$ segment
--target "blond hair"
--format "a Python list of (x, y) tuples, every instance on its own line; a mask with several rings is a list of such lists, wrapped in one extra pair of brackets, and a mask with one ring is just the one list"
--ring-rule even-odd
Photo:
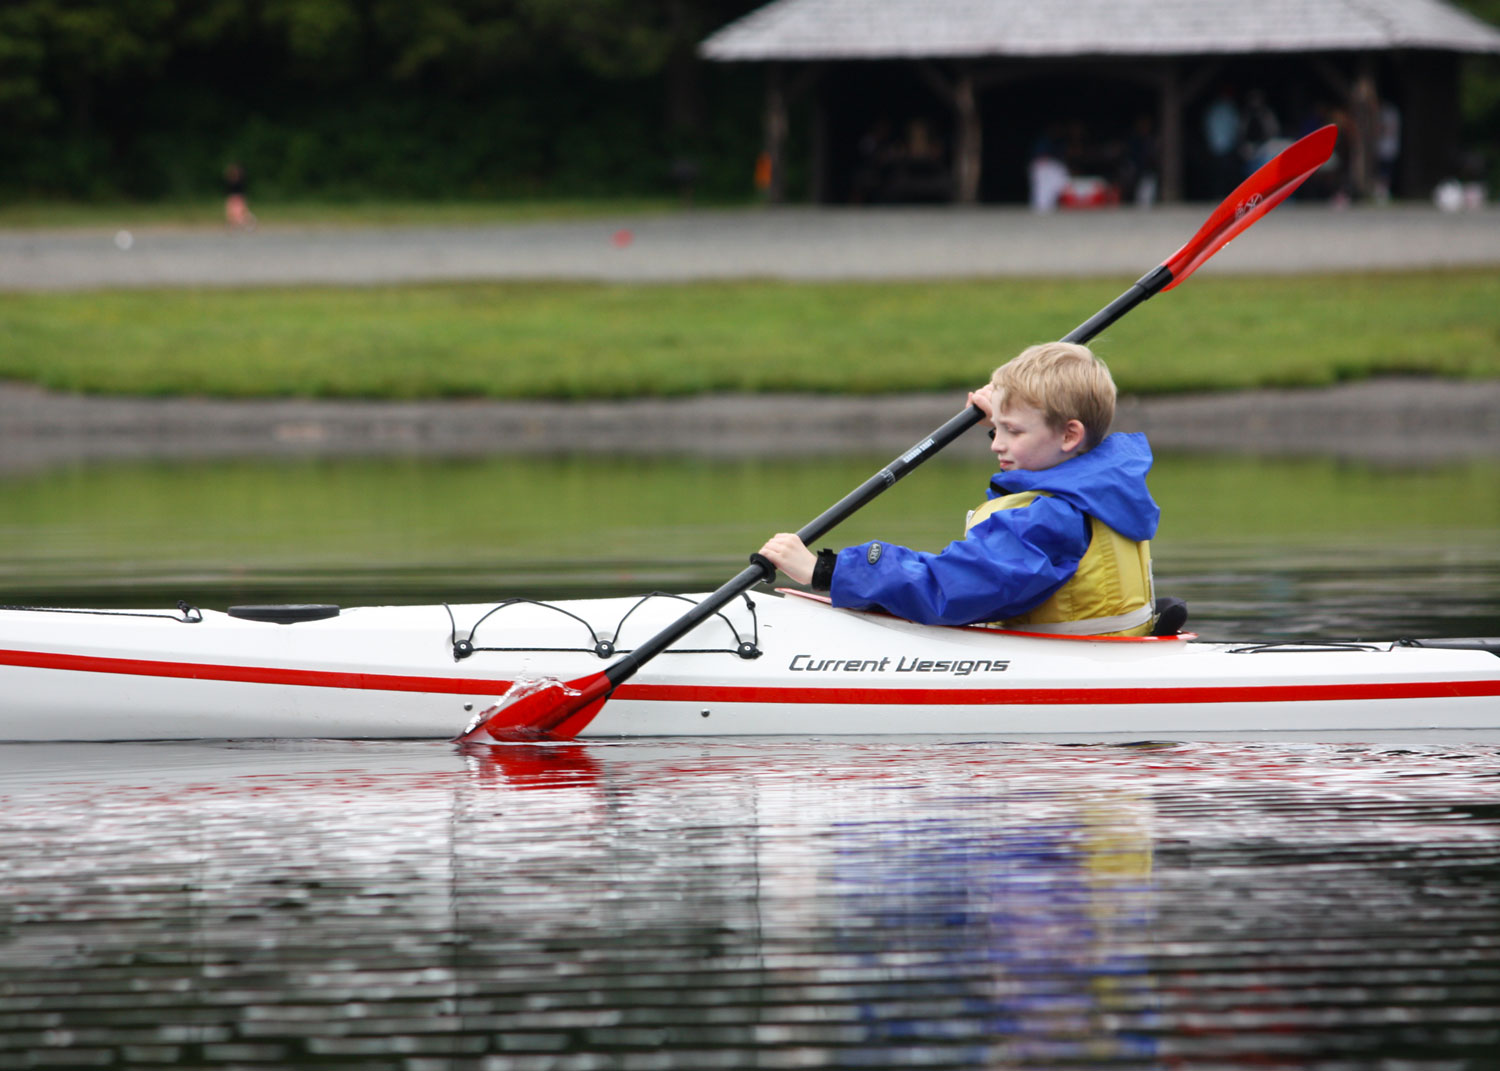
[(1049, 427), (1060, 433), (1070, 420), (1079, 420), (1085, 429), (1085, 449), (1091, 449), (1107, 434), (1113, 418), (1117, 392), (1108, 368), (1088, 347), (1076, 343), (1051, 342), (1032, 346), (995, 370), (991, 380), (997, 413), (1011, 403), (1019, 403), (1043, 413)]

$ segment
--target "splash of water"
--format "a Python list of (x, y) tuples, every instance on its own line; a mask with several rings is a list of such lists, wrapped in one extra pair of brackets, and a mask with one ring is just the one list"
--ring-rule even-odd
[(558, 678), (550, 676), (536, 677), (521, 676), (517, 678), (500, 698), (493, 704), (479, 711), (473, 716), (459, 735), (459, 739), (467, 739), (472, 742), (499, 742), (485, 736), (469, 736), (496, 713), (515, 703), (541, 692), (555, 689), (564, 698), (574, 698), (582, 694)]

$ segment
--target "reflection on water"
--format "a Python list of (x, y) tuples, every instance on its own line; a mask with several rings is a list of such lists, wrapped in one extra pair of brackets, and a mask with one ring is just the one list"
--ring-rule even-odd
[(1190, 627), (1207, 639), (1233, 640), (1248, 637), (1332, 639), (1500, 635), (1500, 531), (1476, 535), (1425, 536), (1373, 539), (1356, 536), (1311, 546), (1264, 546), (1230, 542), (1168, 547), (1171, 558), (1156, 570), (1159, 591), (1186, 599), (1192, 609)]
[(1, 745), (0, 1065), (561, 1069), (811, 1067), (1492, 1068), (1500, 1043), (1500, 752), (1493, 748), (1386, 751), (1365, 747), (1062, 746), (949, 743), (767, 741), (499, 747), (462, 753), (444, 744)]
[[(799, 527), (864, 479), (888, 458), (783, 460), (634, 459), (580, 458), (392, 459), (97, 465), (0, 476), (0, 602), (171, 606), (179, 598), (212, 607), (255, 601), (436, 602), (710, 589), (732, 576), (770, 531)], [(1500, 634), (1500, 460), (1400, 471), (1320, 459), (1285, 460), (1169, 455), (1160, 458), (1150, 482), (1165, 516), (1155, 550), (1158, 587), (1190, 601), (1193, 627), (1209, 638)], [(831, 544), (882, 538), (935, 549), (954, 537), (987, 475), (981, 448), (960, 445), (915, 473), (831, 534)]]

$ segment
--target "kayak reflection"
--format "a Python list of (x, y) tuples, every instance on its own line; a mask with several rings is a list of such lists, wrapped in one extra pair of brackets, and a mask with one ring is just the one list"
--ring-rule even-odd
[[(898, 762), (821, 769), (816, 777), (780, 776), (754, 750), (510, 745), (472, 748), (465, 756), (481, 793), (465, 799), (462, 846), (459, 919), (507, 920), (507, 960), (542, 940), (554, 961), (532, 997), (550, 1008), (614, 1008), (619, 1030), (658, 1031), (660, 1044), (682, 1035), (747, 1044), (827, 1050), (839, 1066), (987, 1066), (1014, 1060), (1139, 1060), (1155, 1053), (1155, 985), (1148, 964), (1153, 907), (1151, 802), (1137, 792), (1009, 790), (1001, 779), (983, 782), (984, 805), (920, 783)], [(578, 824), (546, 866), (515, 850), (515, 828), (540, 824), (528, 812), (567, 807)], [(725, 1027), (725, 973), (746, 1021)], [(493, 894), (478, 874), (504, 870), (504, 895)], [(554, 788), (562, 799), (533, 803), (537, 788)], [(501, 1012), (494, 998), (477, 997), (486, 1016)], [(495, 933), (469, 935), (497, 953)], [(562, 881), (570, 910), (556, 910)]]

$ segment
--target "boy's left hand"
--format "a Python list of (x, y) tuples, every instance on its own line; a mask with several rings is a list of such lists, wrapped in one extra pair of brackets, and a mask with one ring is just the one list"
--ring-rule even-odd
[(977, 390), (970, 392), (968, 396), (968, 404), (975, 406), (985, 414), (985, 423), (994, 426), (995, 409), (992, 384), (987, 384)]
[(766, 542), (759, 552), (794, 582), (805, 585), (810, 582), (817, 562), (816, 556), (809, 550), (798, 536), (792, 533), (778, 533)]

